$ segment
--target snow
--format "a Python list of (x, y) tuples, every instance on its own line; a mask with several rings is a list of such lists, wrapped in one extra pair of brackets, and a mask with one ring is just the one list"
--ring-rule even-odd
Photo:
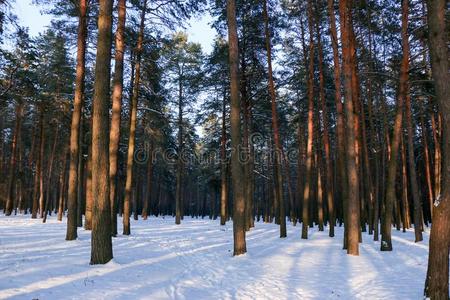
[(114, 260), (105, 265), (90, 266), (90, 232), (79, 228), (79, 238), (75, 241), (65, 241), (66, 223), (57, 221), (52, 215), (44, 225), (40, 219), (33, 220), (26, 216), (8, 216), (0, 215), (0, 299), (332, 299), (423, 299), (423, 289), (428, 253), (428, 233), (424, 233), (424, 242), (414, 243), (414, 233), (411, 229), (405, 233), (393, 229), (393, 252), (379, 252), (380, 244), (364, 233), (359, 257), (347, 255), (342, 249), (343, 228), (336, 228), (336, 237), (329, 238), (328, 233), (310, 229), (309, 240), (300, 240), (301, 226), (288, 225), (288, 237), (280, 240), (278, 226), (272, 224), (256, 223), (256, 227), (247, 234), (247, 254), (232, 258), (232, 223), (220, 227), (219, 221), (185, 218), (180, 225), (174, 225), (174, 218), (151, 218), (147, 220), (131, 221), (132, 236), (127, 237), (120, 235), (113, 239)]

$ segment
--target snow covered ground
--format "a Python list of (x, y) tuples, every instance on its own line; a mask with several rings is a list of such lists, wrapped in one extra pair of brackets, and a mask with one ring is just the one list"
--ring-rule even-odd
[(173, 218), (151, 218), (146, 221), (132, 221), (132, 235), (128, 237), (120, 235), (113, 240), (114, 261), (102, 266), (90, 266), (90, 232), (79, 229), (79, 240), (68, 242), (64, 240), (66, 228), (65, 222), (57, 222), (54, 215), (50, 217), (46, 225), (40, 220), (32, 220), (27, 216), (7, 217), (0, 215), (0, 299), (189, 299), (400, 299), (422, 299), (423, 283), (426, 271), (429, 233), (425, 233), (424, 242), (415, 244), (413, 230), (404, 233), (393, 230), (393, 252), (379, 252), (379, 243), (372, 242), (372, 237), (364, 234), (359, 257), (348, 256), (341, 248), (343, 229), (337, 228), (335, 238), (329, 238), (327, 233), (311, 229), (309, 240), (300, 240), (301, 227), (288, 224), (288, 239), (279, 239), (277, 225), (258, 223), (247, 236), (248, 254), (232, 258), (232, 225), (220, 226), (218, 221), (185, 218), (181, 225), (175, 225)]

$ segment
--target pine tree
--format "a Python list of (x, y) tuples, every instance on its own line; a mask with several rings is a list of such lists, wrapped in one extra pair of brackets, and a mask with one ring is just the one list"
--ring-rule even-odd
[(354, 111), (353, 102), (358, 100), (354, 98), (352, 90), (358, 88), (353, 85), (352, 74), (355, 62), (355, 51), (352, 15), (351, 17), (353, 4), (351, 0), (346, 0), (339, 3), (339, 13), (341, 21), (341, 30), (343, 77), (345, 105), (345, 112), (347, 128), (346, 133), (346, 157), (348, 185), (348, 199), (344, 208), (347, 212), (346, 225), (346, 234), (344, 244), (344, 249), (347, 245), (347, 253), (351, 255), (359, 255), (359, 191), (356, 158), (356, 149)]
[(241, 186), (243, 172), (241, 163), (239, 159), (239, 154), (241, 142), (240, 125), (240, 109), (239, 82), (239, 55), (236, 18), (236, 4), (234, 0), (227, 0), (227, 9), (229, 49), (230, 83), (231, 115), (230, 114), (231, 124), (231, 142), (233, 150), (231, 157), (232, 172), (233, 194), (234, 198), (233, 209), (234, 256), (246, 253), (245, 227), (245, 200), (242, 185)]
[(91, 243), (91, 264), (105, 264), (113, 258), (111, 234), (111, 217), (109, 197), (109, 154), (108, 150), (109, 142), (109, 115), (108, 111), (110, 98), (110, 75), (112, 32), (112, 0), (101, 0), (98, 19), (98, 25), (99, 29), (98, 34), (95, 74), (93, 107), (92, 158), (92, 186), (94, 203), (93, 204), (92, 232)]
[(141, 11), (139, 32), (136, 50), (136, 57), (134, 71), (134, 79), (131, 102), (130, 123), (129, 141), (128, 146), (126, 180), (124, 205), (123, 226), (123, 235), (130, 235), (130, 204), (132, 192), (133, 176), (133, 168), (135, 145), (135, 136), (137, 117), (137, 109), (139, 94), (141, 74), (141, 60), (144, 37), (145, 18), (147, 7), (147, 0), (143, 0)]
[[(442, 117), (443, 133), (443, 159), (442, 163), (443, 175), (442, 182), (448, 182), (449, 178), (450, 162), (450, 142), (448, 138), (444, 138), (450, 136), (450, 110), (448, 100), (450, 96), (449, 78), (448, 69), (449, 69), (448, 60), (449, 55), (447, 44), (445, 16), (447, 11), (446, 1), (440, 0), (427, 0), (429, 36), (429, 44), (431, 59), (431, 65), (437, 99), (437, 103)], [(441, 193), (437, 196), (433, 213), (433, 221), (430, 238), (428, 267), (425, 285), (425, 295), (433, 299), (449, 299), (449, 262), (450, 228), (450, 186), (447, 184), (443, 184)]]
[(77, 53), (75, 90), (74, 105), (72, 116), (70, 142), (70, 161), (68, 185), (68, 197), (67, 201), (68, 213), (66, 240), (75, 240), (77, 236), (77, 191), (79, 175), (78, 172), (80, 145), (79, 146), (80, 124), (83, 102), (85, 71), (86, 42), (87, 34), (87, 0), (80, 0), (78, 4), (79, 14), (78, 34), (77, 43)]
[(122, 103), (123, 84), (125, 41), (125, 37), (124, 33), (125, 29), (126, 13), (126, 0), (120, 0), (117, 5), (118, 9), (118, 23), (115, 38), (115, 66), (113, 84), (112, 103), (112, 113), (110, 133), (110, 143), (109, 147), (110, 163), (110, 168), (109, 172), (110, 180), (110, 196), (111, 218), (112, 228), (111, 232), (113, 236), (117, 235), (117, 224), (116, 201), (116, 192), (118, 161), (118, 152), (120, 137), (121, 107)]

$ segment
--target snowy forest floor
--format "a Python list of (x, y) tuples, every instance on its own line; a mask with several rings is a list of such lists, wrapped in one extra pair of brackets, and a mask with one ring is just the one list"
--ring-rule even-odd
[(336, 236), (329, 239), (327, 230), (321, 233), (315, 228), (309, 230), (310, 240), (300, 240), (301, 226), (294, 227), (288, 223), (288, 237), (280, 240), (278, 225), (259, 223), (247, 234), (247, 255), (232, 258), (233, 241), (231, 221), (225, 226), (220, 226), (218, 220), (185, 218), (177, 227), (172, 217), (152, 217), (147, 220), (131, 221), (132, 235), (127, 237), (120, 235), (113, 239), (114, 260), (105, 265), (90, 266), (90, 232), (80, 228), (78, 241), (65, 242), (66, 223), (57, 221), (53, 214), (44, 225), (40, 219), (31, 220), (29, 215), (7, 217), (0, 215), (0, 299), (197, 299), (392, 299), (422, 299), (424, 281), (427, 263), (429, 234), (425, 233), (423, 242), (414, 244), (414, 233), (411, 229), (405, 233), (393, 229), (393, 252), (379, 252), (379, 242), (373, 242), (373, 237), (364, 233), (359, 257), (348, 256), (342, 249), (343, 228), (336, 228)]

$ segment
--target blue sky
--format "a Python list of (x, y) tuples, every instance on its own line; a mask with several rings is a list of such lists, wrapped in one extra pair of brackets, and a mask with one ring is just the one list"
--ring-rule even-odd
[[(35, 36), (44, 30), (46, 26), (50, 23), (51, 17), (50, 15), (42, 15), (38, 6), (32, 4), (32, 0), (16, 0), (14, 5), (14, 12), (19, 18), (19, 24), (29, 27), (31, 35)], [(215, 30), (211, 28), (209, 24), (212, 19), (208, 14), (199, 19), (194, 19), (190, 21), (190, 26), (188, 26), (186, 31), (188, 32), (190, 41), (196, 42), (201, 44), (205, 52), (210, 53), (212, 48), (212, 45), (216, 32)]]

